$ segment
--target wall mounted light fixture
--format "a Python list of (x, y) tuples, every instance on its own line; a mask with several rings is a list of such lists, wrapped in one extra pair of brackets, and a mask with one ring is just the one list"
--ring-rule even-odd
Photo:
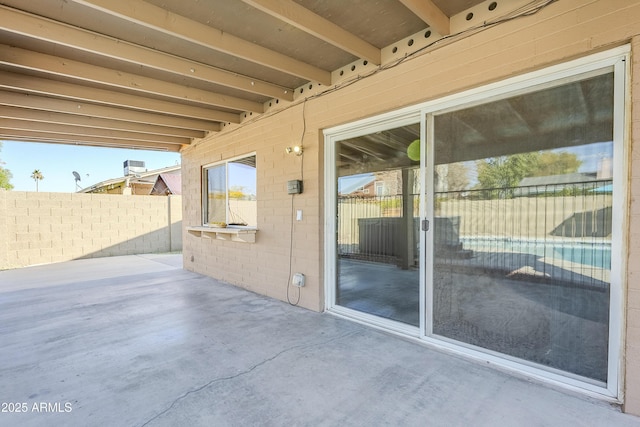
[(286, 150), (287, 153), (290, 154), (292, 153), (298, 156), (302, 155), (303, 151), (302, 147), (298, 145), (296, 145), (292, 147), (287, 147)]

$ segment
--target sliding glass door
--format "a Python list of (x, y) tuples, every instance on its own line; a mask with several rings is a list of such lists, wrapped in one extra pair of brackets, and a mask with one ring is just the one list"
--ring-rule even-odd
[(625, 53), (605, 54), (428, 103), (327, 131), (326, 150), (327, 172), (327, 307), (332, 311), (400, 333), (405, 333), (453, 350), (609, 396), (618, 396), (623, 306), (624, 225), (627, 202), (624, 137)]
[(608, 360), (611, 255), (614, 143), (614, 76), (611, 68), (556, 84), (481, 104), (433, 114), (434, 159), (432, 170), (434, 184), (428, 193), (433, 201), (433, 254), (431, 272), (433, 291), (432, 333), (437, 336), (602, 383), (607, 383)]
[(408, 325), (420, 326), (420, 274), (419, 270), (420, 242), (418, 231), (420, 198), (420, 125), (415, 124), (380, 130), (339, 141), (336, 145), (337, 224), (337, 271), (335, 295), (335, 302), (338, 306)]

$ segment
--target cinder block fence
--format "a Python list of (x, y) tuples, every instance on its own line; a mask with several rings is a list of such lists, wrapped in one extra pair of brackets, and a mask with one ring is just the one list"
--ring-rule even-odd
[(0, 190), (0, 269), (12, 268), (84, 258), (150, 253), (182, 251), (182, 215), (181, 196), (131, 196), (100, 194), (27, 192)]

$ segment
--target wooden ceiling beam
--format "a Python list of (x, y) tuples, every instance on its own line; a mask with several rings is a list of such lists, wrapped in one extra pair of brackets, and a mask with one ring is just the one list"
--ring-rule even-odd
[(176, 103), (100, 89), (69, 83), (5, 72), (0, 71), (0, 88), (15, 90), (44, 95), (114, 106), (165, 114), (215, 121), (237, 123), (241, 122), (239, 114), (224, 112), (195, 106)]
[(289, 101), (293, 101), (293, 91), (289, 88), (285, 88), (235, 73), (140, 46), (78, 28), (73, 27), (21, 11), (0, 5), (0, 29), (9, 32), (48, 42), (62, 45), (89, 53), (111, 58), (177, 75), (265, 96)]
[(295, 76), (327, 85), (331, 85), (331, 73), (327, 71), (250, 42), (222, 31), (181, 16), (141, 0), (69, 0), (149, 29), (156, 31), (214, 50), (221, 52)]
[(81, 126), (99, 129), (106, 129), (135, 132), (153, 135), (159, 135), (183, 138), (203, 138), (206, 132), (187, 129), (183, 129), (132, 122), (71, 114), (48, 111), (36, 110), (25, 108), (18, 108), (0, 105), (0, 118), (26, 120), (36, 122), (62, 124), (66, 125)]
[(136, 141), (157, 142), (169, 144), (188, 145), (191, 143), (191, 139), (178, 137), (161, 135), (155, 135), (136, 132), (88, 127), (53, 123), (37, 122), (27, 120), (4, 118), (0, 118), (0, 128), (6, 129), (41, 132), (47, 132), (51, 134), (55, 134), (72, 135), (78, 137), (90, 136), (131, 141)]
[(451, 31), (450, 26), (450, 19), (439, 7), (434, 4), (432, 0), (398, 0), (403, 4), (417, 16), (438, 33), (443, 36), (449, 35)]
[(124, 109), (81, 102), (52, 98), (30, 94), (5, 91), (0, 91), (0, 105), (45, 111), (49, 111), (97, 118), (112, 119), (125, 122), (135, 123), (166, 127), (186, 132), (180, 136), (198, 137), (187, 132), (217, 131), (221, 129), (220, 123), (216, 122), (159, 114)]
[(233, 97), (141, 76), (62, 58), (6, 45), (0, 44), (0, 64), (3, 64), (84, 81), (139, 92), (144, 95), (153, 95), (204, 104), (214, 107), (220, 107), (239, 110), (239, 112), (249, 111), (261, 113), (265, 111), (263, 104)]
[(0, 139), (7, 140), (17, 140), (29, 142), (35, 142), (58, 143), (73, 145), (83, 145), (104, 147), (166, 151), (179, 152), (186, 145), (171, 144), (140, 141), (131, 141), (100, 137), (90, 136), (83, 136), (56, 134), (45, 132), (5, 129), (0, 127)]
[(380, 65), (381, 61), (381, 53), (380, 49), (340, 27), (328, 20), (314, 13), (291, 0), (241, 0), (253, 7), (316, 37), (345, 51), (350, 53), (359, 58), (367, 60), (376, 65)]

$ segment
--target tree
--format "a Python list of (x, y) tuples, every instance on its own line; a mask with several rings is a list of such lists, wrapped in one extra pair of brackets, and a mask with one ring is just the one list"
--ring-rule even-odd
[(459, 192), (468, 189), (469, 181), (468, 172), (468, 168), (462, 163), (453, 163), (448, 165), (448, 173), (447, 177), (448, 181), (448, 191), (455, 191)]
[(39, 181), (44, 179), (44, 177), (42, 173), (39, 169), (35, 169), (32, 173), (31, 176), (32, 180), (33, 178), (36, 184), (36, 192), (38, 192), (38, 185)]
[(559, 152), (545, 151), (540, 154), (539, 162), (537, 167), (530, 176), (547, 176), (568, 174), (577, 172), (582, 163), (575, 153), (570, 153), (565, 151)]
[(513, 196), (514, 190), (525, 177), (534, 177), (567, 174), (576, 172), (582, 163), (574, 153), (546, 151), (539, 152), (522, 153), (480, 160), (476, 162), (478, 177), (478, 188), (492, 190), (490, 197), (497, 197), (504, 198)]
[(230, 199), (246, 199), (247, 197), (244, 191), (244, 187), (242, 186), (231, 186), (228, 191), (228, 195)]
[(479, 187), (483, 189), (488, 189), (495, 190), (498, 197), (503, 198), (512, 196), (513, 190), (525, 176), (531, 176), (533, 170), (537, 168), (540, 154), (537, 151), (532, 153), (523, 153), (480, 160), (476, 162), (478, 177)]
[[(0, 158), (0, 188), (4, 189), (9, 190), (13, 189), (13, 185), (10, 182), (12, 176), (11, 172), (7, 169), (2, 166), (5, 164)], [(1, 152), (2, 145), (0, 142), (0, 150)]]

